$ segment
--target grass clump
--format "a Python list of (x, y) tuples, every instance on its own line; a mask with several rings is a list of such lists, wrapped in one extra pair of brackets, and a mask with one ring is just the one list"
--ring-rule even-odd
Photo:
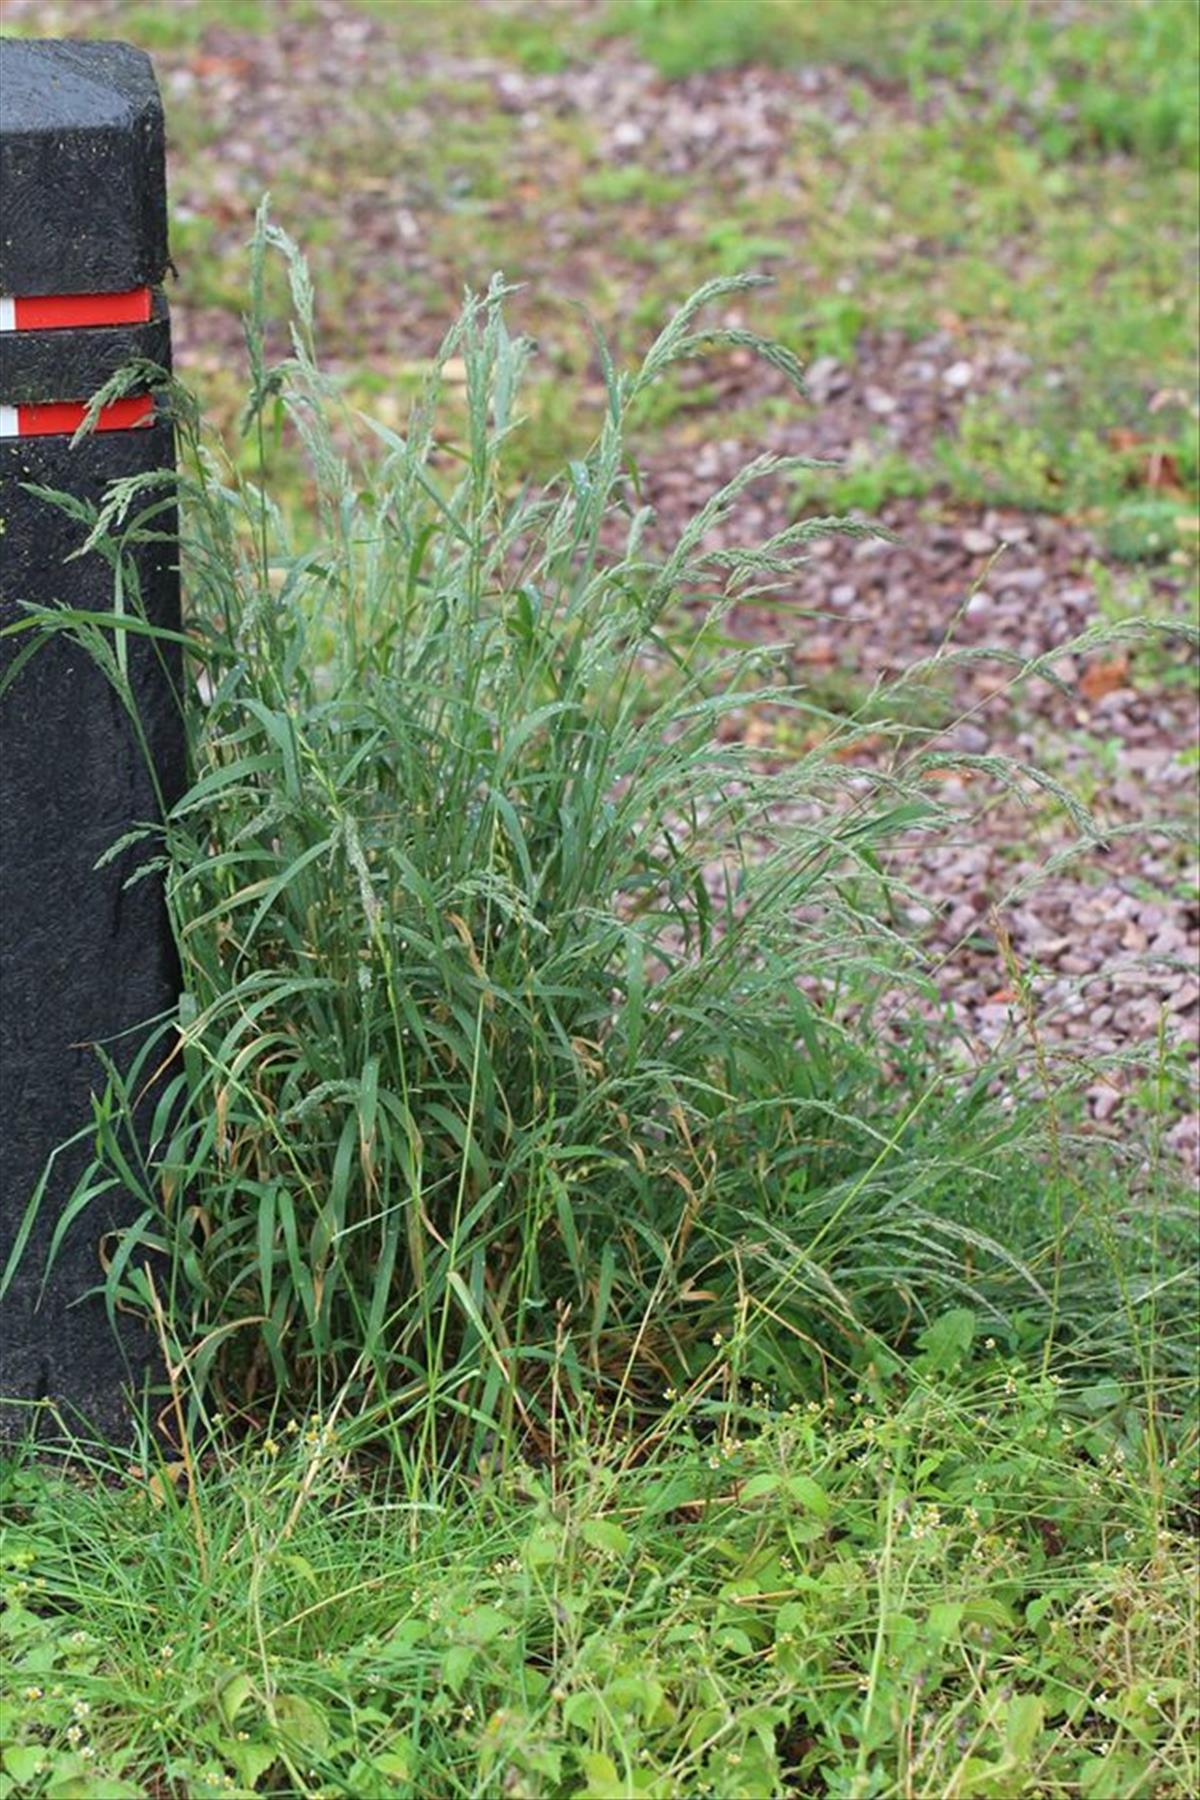
[[(508, 336), (499, 281), (449, 332), (404, 434), (376, 423), (369, 456), (314, 360), (312, 294), (303, 261), (264, 218), (257, 236), (245, 442), (226, 457), (182, 397), (191, 785), (173, 806), (145, 868), (163, 874), (182, 967), (182, 1006), (127, 1067), (113, 1060), (85, 1140), (92, 1156), (66, 1208), (72, 1229), (87, 1229), (87, 1201), (115, 1187), (138, 1203), (138, 1220), (106, 1267), (107, 1300), (158, 1321), (178, 1361), (233, 1410), (341, 1403), (392, 1431), (408, 1420), (430, 1465), (478, 1453), (491, 1434), (545, 1444), (555, 1380), (634, 1423), (705, 1364), (707, 1335), (737, 1318), (753, 1376), (802, 1396), (864, 1329), (901, 1344), (951, 1299), (1001, 1322), (1020, 1307), (1063, 1343), (1103, 1322), (1112, 1346), (1133, 1342), (1140, 1314), (1085, 1246), (1108, 1212), (1068, 1158), (1030, 1074), (949, 1049), (916, 948), (898, 926), (904, 846), (951, 825), (939, 792), (949, 759), (917, 722), (913, 694), (944, 694), (944, 653), (914, 674), (908, 704), (832, 710), (784, 678), (784, 654), (739, 646), (727, 627), (737, 601), (787, 582), (815, 535), (863, 525), (804, 518), (761, 545), (738, 542), (737, 503), (758, 480), (797, 475), (801, 459), (757, 457), (663, 546), (629, 460), (624, 424), (680, 362), (714, 346), (753, 350), (798, 383), (789, 353), (743, 329), (703, 325), (703, 311), (754, 284), (741, 276), (711, 282), (671, 321), (634, 372), (619, 374), (601, 347), (606, 402), (593, 447), (541, 490), (516, 485), (520, 382), (531, 346)], [(271, 361), (262, 296), (271, 252), (284, 254), (296, 313), (289, 357)], [(129, 607), (99, 624), (41, 611), (31, 628), (81, 630), (120, 687), (123, 663), (94, 640), (130, 629)], [(790, 724), (788, 755), (769, 759), (737, 740), (737, 719), (757, 707)], [(116, 488), (93, 521), (93, 541), (132, 539), (137, 483)], [(983, 759), (977, 779), (1034, 783), (1086, 833), (1088, 821), (1048, 776)], [(276, 462), (292, 495), (299, 446), (312, 500), (300, 534), (271, 491)], [(846, 756), (892, 735), (896, 754), (847, 774)], [(1000, 1195), (1023, 1196), (1003, 1244), (988, 1229)], [(1158, 1279), (1157, 1243), (1121, 1267)], [(136, 1126), (149, 1089), (155, 1107), (149, 1142)]]

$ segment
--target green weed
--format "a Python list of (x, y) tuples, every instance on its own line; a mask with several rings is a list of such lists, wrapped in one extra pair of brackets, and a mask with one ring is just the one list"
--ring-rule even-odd
[(1168, 494), (1138, 489), (1155, 460), (1171, 456), (1177, 447), (1171, 439), (1148, 436), (1129, 447), (1114, 447), (1113, 438), (1064, 419), (1047, 406), (1032, 421), (986, 399), (969, 400), (963, 410), (957, 436), (937, 441), (934, 454), (942, 477), (957, 495), (975, 503), (1011, 506), (1030, 511), (1061, 512), (1101, 511), (1106, 515), (1105, 536), (1108, 552), (1117, 562), (1154, 562), (1185, 553), (1193, 538), (1188, 529), (1196, 514), (1180, 488)]
[(687, 182), (636, 163), (610, 164), (590, 170), (579, 179), (579, 197), (590, 204), (619, 206), (627, 204), (669, 205), (684, 197), (687, 192)]
[(796, 320), (795, 327), (801, 342), (813, 357), (831, 356), (844, 363), (853, 363), (859, 338), (867, 323), (866, 315), (859, 303), (837, 296), (829, 296), (815, 300), (810, 308)]
[(945, 79), (973, 76), (999, 116), (1016, 112), (1053, 159), (1089, 152), (1127, 151), (1149, 159), (1186, 160), (1194, 154), (1200, 129), (1194, 104), (1198, 48), (1196, 13), (1186, 0), (1128, 0), (1065, 20), (1050, 7), (1022, 5), (1010, 0), (968, 0), (951, 13), (937, 0), (904, 0), (881, 15), (850, 0), (825, 0), (811, 8), (770, 0), (618, 0), (608, 15), (614, 29), (633, 32), (642, 51), (674, 79), (703, 69), (747, 63), (790, 64), (819, 60), (859, 70), (880, 79), (903, 80), (919, 97)]
[(256, 34), (271, 28), (278, 10), (274, 0), (205, 0), (203, 5), (194, 0), (180, 0), (168, 10), (134, 5), (122, 10), (121, 29), (134, 44), (151, 52), (192, 47), (201, 41), (206, 33), (215, 28)]
[(889, 501), (904, 498), (925, 498), (937, 484), (937, 475), (901, 453), (881, 450), (877, 455), (852, 458), (844, 467), (801, 471), (794, 483), (798, 508), (802, 510), (818, 505), (838, 513), (853, 513), (875, 518)]
[[(563, 1397), (544, 1459), (490, 1454), (463, 1478), (429, 1484), (396, 1454), (386, 1468), (362, 1456), (355, 1418), (319, 1414), (235, 1436), (202, 1419), (191, 1476), (146, 1445), (131, 1461), (76, 1443), (70, 1469), (18, 1458), (2, 1475), (6, 1737), (0, 1791), (6, 1796), (135, 1796), (167, 1784), (201, 1800), (226, 1794), (648, 1797), (762, 1796), (797, 1787), (853, 1796), (1024, 1794), (1058, 1789), (1109, 1800), (1141, 1789), (1181, 1800), (1196, 1790), (1195, 1426), (1178, 1411), (1184, 1390), (1161, 1378), (1062, 1383), (1031, 1372), (975, 1313), (957, 1307), (930, 1321), (907, 1368), (863, 1351), (856, 1373), (786, 1408), (760, 1383), (737, 1378), (737, 1342), (715, 1333), (702, 1376), (666, 1398), (667, 1430), (625, 1441)], [(564, 1321), (559, 1340), (586, 1354), (586, 1335)]]
[(715, 224), (709, 229), (705, 242), (708, 249), (713, 253), (717, 272), (723, 275), (739, 275), (760, 270), (767, 264), (780, 258), (791, 259), (794, 255), (794, 246), (787, 240), (765, 236), (746, 230), (738, 221), (726, 220)]
[(1190, 524), (1196, 516), (1176, 499), (1154, 497), (1125, 501), (1114, 510), (1106, 524), (1105, 541), (1109, 555), (1120, 563), (1159, 563), (1179, 552), (1186, 540), (1181, 528)]

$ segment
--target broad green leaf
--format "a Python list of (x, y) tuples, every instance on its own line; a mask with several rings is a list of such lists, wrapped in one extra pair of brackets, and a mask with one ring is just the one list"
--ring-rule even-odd
[(374, 1755), (371, 1759), (373, 1769), (384, 1776), (401, 1781), (412, 1780), (415, 1764), (415, 1751), (409, 1739), (397, 1737), (391, 1740), (389, 1748)]
[(626, 1800), (626, 1785), (619, 1776), (616, 1766), (608, 1756), (598, 1752), (588, 1752), (581, 1758), (587, 1781), (586, 1795), (588, 1800)]
[(47, 1766), (50, 1754), (43, 1745), (14, 1745), (6, 1746), (3, 1752), (3, 1768), (19, 1784), (33, 1781), (38, 1772)]
[(53, 1775), (44, 1791), (48, 1800), (143, 1800), (144, 1790), (116, 1777), (90, 1769), (76, 1756), (60, 1759), (57, 1774)]
[(743, 1501), (750, 1502), (763, 1498), (778, 1491), (782, 1478), (778, 1472), (764, 1471), (750, 1477), (741, 1487), (741, 1497)]
[(935, 1373), (950, 1373), (960, 1365), (970, 1348), (976, 1334), (976, 1315), (967, 1308), (955, 1308), (942, 1315), (925, 1329), (917, 1338), (923, 1353), (918, 1360), (921, 1366)]
[(447, 1649), (442, 1658), (441, 1668), (443, 1681), (456, 1693), (461, 1692), (462, 1686), (477, 1656), (477, 1650), (474, 1645), (462, 1644), (454, 1644)]
[(963, 1613), (963, 1604), (956, 1602), (940, 1602), (931, 1607), (928, 1616), (928, 1631), (938, 1644), (943, 1644), (958, 1637), (962, 1621)]
[(506, 1613), (495, 1607), (485, 1606), (474, 1610), (463, 1618), (458, 1629), (467, 1640), (478, 1646), (486, 1645), (507, 1629), (512, 1622)]
[(784, 1487), (789, 1497), (800, 1502), (805, 1508), (822, 1520), (829, 1518), (832, 1510), (830, 1500), (824, 1489), (811, 1477), (801, 1474), (790, 1474), (785, 1478)]
[(278, 1747), (258, 1741), (235, 1741), (224, 1741), (218, 1746), (219, 1752), (235, 1768), (244, 1787), (253, 1790), (261, 1778), (279, 1759)]
[(329, 1737), (328, 1723), (324, 1711), (317, 1703), (299, 1695), (283, 1694), (275, 1697), (274, 1708), (280, 1732), (306, 1750), (318, 1754), (323, 1754), (328, 1747)]
[(568, 1696), (562, 1707), (562, 1719), (565, 1726), (588, 1731), (601, 1710), (599, 1701), (596, 1695), (590, 1692), (580, 1692)]
[(220, 1686), (217, 1693), (218, 1706), (227, 1724), (233, 1726), (242, 1707), (254, 1691), (252, 1679), (243, 1672), (236, 1672), (225, 1680)]
[(686, 1740), (689, 1749), (695, 1751), (711, 1737), (720, 1733), (725, 1723), (725, 1711), (718, 1707), (710, 1707), (695, 1714), (688, 1724)]
[(1044, 1708), (1040, 1697), (1032, 1694), (1018, 1694), (1009, 1703), (1005, 1728), (1005, 1747), (1010, 1757), (1019, 1764), (1026, 1764), (1044, 1724)]
[(528, 1568), (533, 1569), (547, 1566), (555, 1562), (560, 1554), (561, 1542), (559, 1535), (542, 1529), (531, 1534), (522, 1547), (522, 1560)]
[(609, 1519), (593, 1519), (585, 1522), (580, 1528), (580, 1537), (592, 1547), (622, 1557), (629, 1549), (630, 1539), (624, 1528)]

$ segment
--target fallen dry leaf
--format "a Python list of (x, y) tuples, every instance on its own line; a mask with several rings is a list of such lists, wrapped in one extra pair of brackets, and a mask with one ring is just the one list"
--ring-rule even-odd
[(1084, 697), (1094, 702), (1129, 685), (1129, 658), (1122, 654), (1110, 660), (1094, 662), (1088, 665), (1079, 679), (1078, 688)]

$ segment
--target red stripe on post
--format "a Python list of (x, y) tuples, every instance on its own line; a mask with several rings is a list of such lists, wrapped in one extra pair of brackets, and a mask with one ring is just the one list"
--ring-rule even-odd
[[(73, 402), (55, 402), (17, 406), (17, 433), (18, 437), (69, 434), (73, 434), (82, 423), (87, 412), (86, 404)], [(151, 425), (154, 415), (154, 404), (151, 395), (123, 397), (101, 408), (94, 427), (96, 431), (129, 430)]]
[(151, 315), (151, 291), (147, 286), (125, 292), (71, 295), (20, 296), (14, 298), (15, 330), (59, 329), (149, 322)]

